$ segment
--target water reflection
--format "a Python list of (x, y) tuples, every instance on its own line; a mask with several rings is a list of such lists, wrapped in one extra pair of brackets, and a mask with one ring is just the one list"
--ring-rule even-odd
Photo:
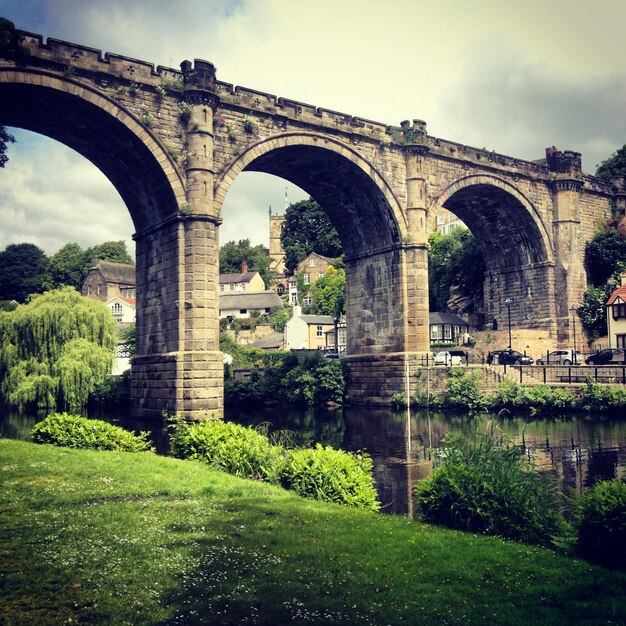
[[(430, 474), (433, 466), (432, 455), (449, 432), (460, 432), (467, 435), (485, 431), (495, 425), (513, 442), (524, 446), (525, 451), (540, 469), (553, 475), (564, 493), (574, 490), (578, 492), (600, 480), (626, 476), (626, 422), (615, 419), (592, 419), (580, 416), (553, 417), (541, 419), (520, 416), (487, 414), (474, 416), (449, 412), (409, 411), (394, 413), (387, 410), (355, 407), (335, 410), (286, 410), (279, 408), (267, 411), (241, 410), (226, 412), (226, 419), (250, 426), (264, 424), (270, 433), (285, 431), (296, 444), (310, 446), (317, 442), (350, 451), (366, 451), (373, 458), (376, 483), (384, 512), (414, 516), (415, 505), (412, 495), (416, 482)], [(166, 454), (168, 450), (167, 427), (163, 422), (138, 421), (125, 414), (90, 415), (137, 432), (148, 431), (158, 452)], [(29, 440), (31, 428), (45, 415), (30, 415), (0, 408), (0, 436)]]
[(269, 421), (272, 430), (288, 429), (293, 431), (297, 442), (303, 444), (318, 442), (351, 451), (365, 450), (372, 456), (377, 487), (384, 512), (414, 516), (415, 504), (412, 495), (416, 482), (432, 473), (434, 452), (449, 432), (460, 432), (466, 435), (482, 432), (496, 426), (514, 443), (522, 446), (539, 469), (555, 477), (563, 494), (573, 490), (579, 492), (600, 480), (626, 475), (626, 422), (617, 420), (596, 420), (580, 416), (552, 417), (544, 419), (486, 414), (471, 416), (459, 413), (425, 411), (394, 413), (387, 410), (355, 407), (331, 412), (320, 410), (292, 414), (288, 412), (262, 414), (230, 412), (226, 418), (249, 426)]

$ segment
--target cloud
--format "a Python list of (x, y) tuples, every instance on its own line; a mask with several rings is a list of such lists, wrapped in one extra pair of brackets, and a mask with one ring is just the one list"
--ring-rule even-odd
[(626, 71), (595, 78), (576, 78), (555, 72), (539, 64), (533, 64), (503, 55), (498, 59), (477, 57), (468, 63), (465, 80), (442, 102), (441, 115), (447, 119), (451, 134), (457, 141), (530, 160), (543, 157), (545, 148), (554, 145), (561, 149), (570, 149), (582, 153), (584, 170), (594, 173), (598, 163), (607, 158), (626, 141), (626, 118), (623, 113), (626, 102)]
[(85, 247), (111, 240), (125, 239), (128, 250), (135, 250), (131, 238), (134, 229), (128, 211), (112, 185), (91, 163), (60, 143), (25, 131), (13, 130), (17, 142), (11, 145), (9, 153), (10, 159), (5, 168), (0, 169), (0, 221), (11, 226), (0, 231), (0, 249), (11, 243), (31, 242), (39, 246), (50, 256), (68, 242), (76, 242)]

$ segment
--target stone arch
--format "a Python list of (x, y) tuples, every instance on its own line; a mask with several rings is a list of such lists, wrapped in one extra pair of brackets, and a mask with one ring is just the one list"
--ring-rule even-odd
[[(474, 235), (485, 260), (486, 270), (484, 287), (485, 299), (485, 320), (495, 319), (504, 320), (507, 298), (512, 299), (511, 314), (514, 324), (524, 327), (539, 327), (552, 330), (554, 322), (554, 252), (552, 239), (541, 216), (533, 204), (517, 187), (500, 177), (488, 175), (469, 175), (453, 182), (442, 192), (432, 205), (433, 209), (444, 208), (452, 212), (468, 226)], [(430, 210), (429, 227), (430, 232), (435, 228), (436, 210)]]
[(172, 159), (155, 136), (131, 114), (114, 101), (87, 85), (37, 69), (2, 68), (0, 72), (0, 123), (40, 133), (59, 141), (75, 150), (99, 168), (119, 192), (129, 211), (137, 232), (144, 231), (176, 214), (179, 205), (185, 202), (185, 192), (183, 180)]
[(228, 188), (241, 171), (256, 171), (280, 176), (299, 186), (321, 204), (337, 229), (344, 248), (347, 284), (346, 310), (348, 319), (347, 338), (349, 359), (407, 351), (405, 288), (406, 260), (402, 239), (407, 230), (406, 219), (399, 201), (390, 185), (371, 163), (349, 146), (326, 136), (303, 132), (288, 132), (253, 144), (219, 175), (215, 193), (216, 208), (220, 208)]
[(406, 219), (399, 200), (390, 185), (375, 167), (351, 147), (326, 136), (304, 132), (289, 132), (252, 144), (217, 176), (215, 195), (215, 210), (219, 212), (229, 188), (238, 174), (243, 171), (254, 171), (267, 173), (282, 177), (299, 186), (323, 206), (340, 234), (346, 254), (351, 255), (385, 249), (397, 245), (407, 231)]

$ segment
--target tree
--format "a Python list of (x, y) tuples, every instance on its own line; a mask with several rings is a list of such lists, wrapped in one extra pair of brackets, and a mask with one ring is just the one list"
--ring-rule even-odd
[(241, 273), (243, 261), (247, 262), (249, 271), (258, 271), (268, 288), (274, 281), (274, 277), (270, 269), (272, 259), (266, 253), (263, 245), (252, 246), (249, 239), (243, 239), (238, 242), (230, 241), (220, 248), (220, 254), (219, 269), (220, 273)]
[(38, 293), (42, 291), (44, 283), (48, 260), (43, 250), (31, 243), (23, 243), (8, 245), (5, 250), (0, 253), (0, 300), (15, 300), (23, 303), (31, 293)]
[(626, 145), (614, 152), (614, 154), (597, 166), (596, 176), (603, 179), (608, 180), (616, 176), (620, 176), (626, 175)]
[(445, 235), (435, 232), (429, 237), (430, 247), (428, 254), (429, 272), (429, 295), (431, 311), (446, 311), (452, 285), (456, 285), (460, 294), (467, 297), (474, 297), (478, 292), (482, 294), (485, 268), (483, 257), (473, 235), (467, 228), (457, 228)]
[(85, 252), (86, 272), (95, 259), (104, 260), (117, 263), (129, 264), (133, 264), (134, 260), (130, 256), (127, 250), (125, 241), (121, 240), (117, 241), (108, 241), (89, 248)]
[(85, 407), (89, 396), (111, 371), (116, 334), (114, 321), (107, 307), (101, 303), (82, 296), (72, 287), (63, 287), (34, 297), (13, 311), (0, 313), (0, 395), (6, 403), (18, 406), (34, 405), (41, 408), (79, 411)]
[(88, 270), (96, 259), (119, 263), (133, 264), (133, 260), (128, 253), (125, 242), (121, 240), (105, 242), (84, 250), (76, 243), (68, 243), (50, 258), (46, 280), (46, 288), (53, 289), (65, 285), (71, 286), (80, 291)]
[(285, 264), (288, 275), (294, 275), (297, 264), (312, 252), (331, 258), (339, 257), (342, 253), (342, 245), (338, 234), (326, 213), (317, 202), (311, 198), (307, 200), (292, 204), (285, 210), (285, 219), (281, 235), (281, 242), (285, 255)]
[(15, 138), (9, 134), (5, 127), (0, 125), (0, 167), (4, 167), (8, 159), (6, 152), (8, 148), (8, 143), (15, 143)]
[(48, 269), (46, 279), (46, 285), (48, 289), (52, 289), (65, 285), (73, 287), (80, 291), (86, 272), (86, 266), (85, 251), (76, 243), (68, 243), (53, 255), (49, 258)]
[(318, 279), (311, 287), (310, 291), (311, 297), (311, 309), (312, 313), (320, 315), (329, 315), (335, 317), (345, 313), (345, 303), (346, 275), (344, 269), (335, 270), (331, 265), (326, 274)]
[(610, 226), (595, 235), (593, 239), (585, 245), (585, 265), (590, 282), (594, 286), (603, 286), (606, 282), (616, 271), (623, 270), (626, 266), (626, 238), (614, 226)]

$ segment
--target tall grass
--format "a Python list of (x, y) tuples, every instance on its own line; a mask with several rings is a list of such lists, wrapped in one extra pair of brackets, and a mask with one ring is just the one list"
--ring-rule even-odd
[(490, 534), (540, 545), (553, 545), (565, 531), (564, 522), (559, 513), (556, 485), (551, 483), (535, 470), (521, 448), (504, 442), (499, 431), (493, 428), (472, 438), (451, 434), (440, 449), (440, 464), (429, 477), (417, 483), (418, 506), (422, 516), (427, 521), (462, 530)]

